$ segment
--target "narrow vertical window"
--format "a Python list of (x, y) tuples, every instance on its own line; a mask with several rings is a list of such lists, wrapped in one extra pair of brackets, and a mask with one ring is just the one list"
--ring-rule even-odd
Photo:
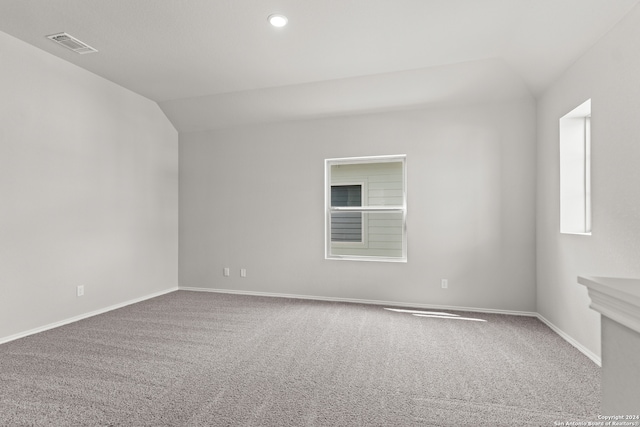
[(560, 232), (564, 234), (591, 234), (592, 227), (591, 220), (591, 102), (590, 99), (561, 118), (559, 123), (560, 133)]
[(325, 254), (327, 259), (372, 260), (406, 262), (406, 155), (370, 157), (331, 159), (325, 160), (325, 191), (326, 225)]

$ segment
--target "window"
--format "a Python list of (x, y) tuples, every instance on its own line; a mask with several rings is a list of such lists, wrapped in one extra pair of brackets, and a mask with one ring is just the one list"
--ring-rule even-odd
[(561, 118), (559, 122), (560, 132), (560, 232), (564, 234), (576, 234), (591, 235), (591, 180), (590, 176), (591, 148), (591, 100), (588, 100)]
[(406, 227), (406, 156), (402, 155), (386, 156), (332, 159), (325, 160), (325, 206), (326, 210), (325, 239), (325, 258), (330, 259), (407, 262)]
[[(361, 212), (331, 212), (331, 241), (336, 242), (363, 243), (362, 237), (363, 215)], [(354, 206), (358, 207), (362, 207), (362, 183), (355, 185), (331, 185), (331, 206), (338, 207)]]

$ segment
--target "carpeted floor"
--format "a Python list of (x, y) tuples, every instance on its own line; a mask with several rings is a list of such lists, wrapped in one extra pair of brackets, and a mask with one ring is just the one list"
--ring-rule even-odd
[(179, 291), (0, 346), (0, 426), (429, 426), (554, 426), (556, 422), (596, 420), (600, 405), (600, 368), (535, 318), (473, 313), (453, 313), (462, 316), (487, 320), (483, 322), (445, 318), (419, 317), (378, 306)]

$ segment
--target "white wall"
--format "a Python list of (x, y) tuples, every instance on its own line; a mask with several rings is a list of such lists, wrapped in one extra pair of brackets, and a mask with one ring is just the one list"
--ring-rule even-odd
[[(272, 124), (180, 135), (180, 286), (471, 307), (535, 312), (535, 107), (532, 99), (496, 104), (420, 110)], [(407, 154), (408, 186), (408, 264), (324, 260), (324, 158)], [(449, 278), (449, 290), (440, 289), (440, 278)], [(231, 267), (231, 277), (222, 277), (223, 267)], [(247, 278), (239, 277), (239, 268), (247, 268)]]
[[(178, 134), (155, 103), (0, 32), (0, 340), (19, 333), (177, 286), (177, 246)], [(77, 285), (85, 285), (85, 296), (80, 298), (75, 295)]]
[[(577, 276), (640, 277), (640, 119), (640, 55), (640, 7), (636, 7), (625, 19), (581, 58), (539, 99), (537, 111), (538, 118), (537, 187), (537, 302), (538, 312), (595, 354), (600, 355), (600, 315), (588, 308), (590, 301), (585, 287), (577, 284)], [(559, 230), (559, 136), (558, 119), (589, 98), (592, 99), (591, 178), (592, 194), (592, 236), (560, 235)]]

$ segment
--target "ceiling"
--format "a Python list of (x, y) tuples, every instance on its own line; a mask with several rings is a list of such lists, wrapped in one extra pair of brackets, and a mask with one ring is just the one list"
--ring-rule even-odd
[[(640, 0), (1, 0), (0, 5), (0, 30), (90, 71), (157, 102), (179, 131), (186, 132), (265, 122), (420, 107), (438, 104), (497, 100), (538, 94), (628, 13)], [(65, 31), (100, 52), (81, 56), (49, 41), (45, 36)], [(283, 28), (270, 27), (266, 17), (275, 12), (287, 15), (290, 24)]]

